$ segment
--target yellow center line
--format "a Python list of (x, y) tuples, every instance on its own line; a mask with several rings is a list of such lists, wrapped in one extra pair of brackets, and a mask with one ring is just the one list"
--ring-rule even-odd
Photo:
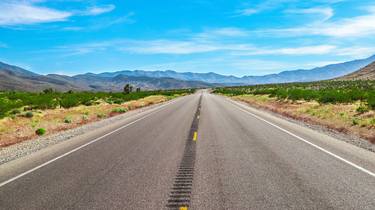
[(184, 206), (183, 206), (178, 209), (180, 210), (188, 210), (188, 207)]
[(197, 141), (197, 132), (194, 132), (193, 141)]

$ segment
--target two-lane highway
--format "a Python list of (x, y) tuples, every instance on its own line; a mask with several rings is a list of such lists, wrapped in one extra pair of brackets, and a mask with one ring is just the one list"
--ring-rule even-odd
[[(168, 209), (168, 202), (181, 199), (189, 205), (188, 209), (375, 209), (375, 161), (375, 153), (363, 150), (307, 128), (300, 126), (266, 113), (246, 107), (220, 96), (212, 95), (205, 91), (201, 91), (193, 95), (186, 96), (146, 114), (141, 114), (122, 128), (93, 142), (93, 138), (82, 141), (78, 150), (67, 149), (60, 154), (66, 154), (51, 161), (45, 160), (42, 166), (40, 161), (33, 164), (21, 164), (28, 161), (26, 157), (19, 160), (21, 167), (16, 167), (10, 163), (0, 166), (0, 183), (7, 183), (0, 186), (0, 209)], [(201, 105), (199, 116), (196, 115), (201, 96)], [(179, 186), (180, 194), (176, 195), (176, 186)], [(36, 169), (19, 176), (18, 175), (31, 169)], [(40, 151), (40, 159), (46, 158)], [(186, 142), (193, 141), (193, 147)]]

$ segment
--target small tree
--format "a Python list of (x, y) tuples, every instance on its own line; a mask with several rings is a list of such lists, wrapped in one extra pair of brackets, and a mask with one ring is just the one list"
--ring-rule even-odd
[(46, 88), (48, 89), (44, 89), (43, 92), (43, 93), (47, 94), (52, 93), (55, 91), (51, 88)]
[(136, 92), (140, 92), (141, 90), (140, 86), (139, 88), (138, 86), (136, 89)]
[(128, 93), (132, 92), (133, 87), (129, 84), (126, 84), (124, 87), (124, 93), (126, 94), (130, 94)]

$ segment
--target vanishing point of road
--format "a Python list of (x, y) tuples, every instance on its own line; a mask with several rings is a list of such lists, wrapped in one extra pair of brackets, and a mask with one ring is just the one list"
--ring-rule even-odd
[(375, 209), (375, 154), (313, 130), (270, 114), (244, 105), (221, 96), (213, 95), (206, 91), (200, 91), (195, 94), (187, 96), (132, 114), (120, 123), (115, 123), (75, 138), (60, 143), (0, 166), (0, 209), (205, 209)]

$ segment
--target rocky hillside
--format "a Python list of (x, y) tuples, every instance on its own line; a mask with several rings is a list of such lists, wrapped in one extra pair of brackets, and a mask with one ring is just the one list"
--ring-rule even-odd
[(375, 62), (372, 63), (361, 69), (345, 76), (338, 78), (338, 80), (375, 80)]

